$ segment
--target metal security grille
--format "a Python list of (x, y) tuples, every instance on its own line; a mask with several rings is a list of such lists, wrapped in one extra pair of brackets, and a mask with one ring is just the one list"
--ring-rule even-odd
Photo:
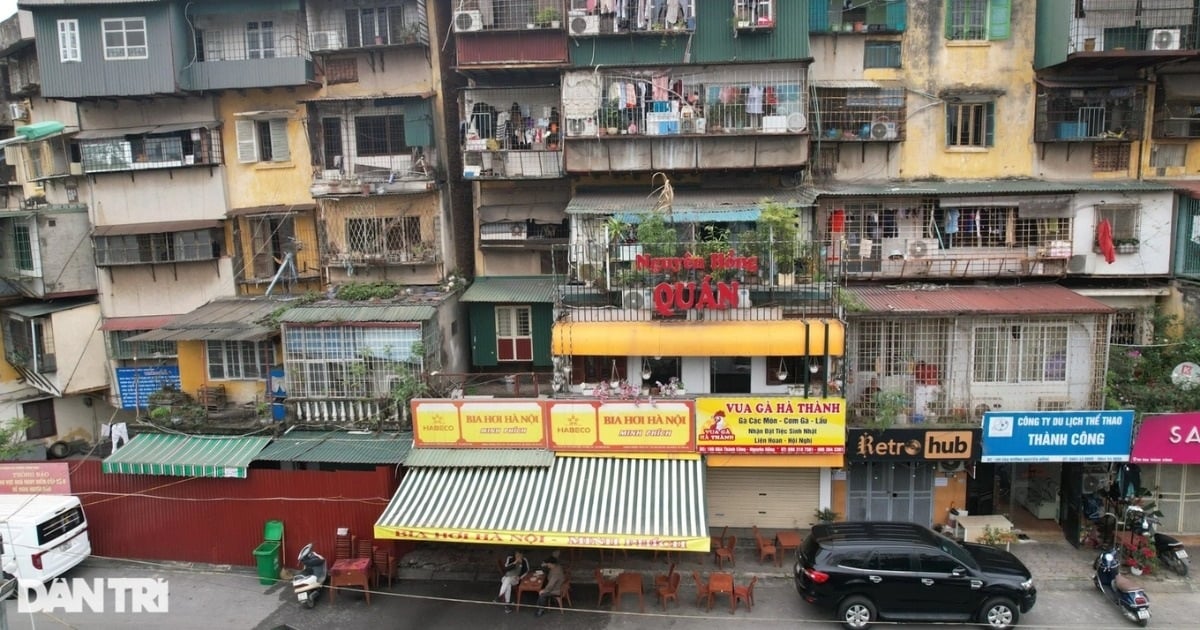
[(1120, 144), (1094, 145), (1092, 153), (1092, 166), (1094, 172), (1115, 172), (1124, 171), (1129, 168), (1131, 153), (1131, 146), (1125, 142)]
[(949, 40), (982, 40), (987, 38), (988, 12), (989, 0), (950, 0), (947, 4), (947, 22), (946, 35)]
[(381, 256), (404, 250), (412, 244), (421, 242), (420, 219), (416, 217), (401, 217), (393, 218), (370, 217), (366, 218), (346, 218), (346, 240), (351, 252), (368, 255)]
[(973, 381), (978, 382), (1032, 382), (1065, 381), (1067, 377), (1067, 351), (1068, 329), (1067, 325), (1027, 324), (976, 327), (974, 331), (973, 364)]
[(287, 376), (289, 397), (300, 399), (371, 399), (388, 397), (395, 380), (408, 373), (421, 373), (424, 358), (414, 353), (421, 341), (421, 329), (417, 327), (355, 327), (347, 326), (314, 328), (287, 326), (284, 332), (284, 363)]
[(123, 360), (144, 359), (177, 356), (177, 346), (175, 341), (145, 341), (137, 342), (127, 340), (131, 337), (149, 331), (147, 330), (123, 330), (109, 332), (109, 355), (111, 359)]

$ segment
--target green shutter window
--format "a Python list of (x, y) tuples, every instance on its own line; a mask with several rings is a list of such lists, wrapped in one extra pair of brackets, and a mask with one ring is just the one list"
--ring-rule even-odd
[(421, 147), (433, 145), (432, 130), (432, 112), (430, 99), (422, 99), (415, 102), (410, 102), (406, 105), (404, 115), (404, 122), (405, 144), (410, 147)]
[(954, 34), (952, 14), (953, 7), (952, 6), (954, 0), (945, 0), (943, 9), (944, 23), (944, 39), (951, 40), (955, 39)]
[(829, 31), (829, 6), (827, 2), (823, 2), (816, 0), (810, 0), (809, 5), (809, 18), (810, 32), (825, 32)]
[(1011, 34), (1011, 0), (990, 0), (989, 5), (989, 12), (988, 35), (989, 40), (1005, 40), (1009, 38)]
[(985, 130), (985, 146), (990, 147), (995, 146), (995, 104), (990, 102), (985, 105), (985, 118), (984, 122)]
[(906, 12), (907, 0), (897, 0), (886, 3), (886, 15), (885, 19), (888, 30), (901, 32), (906, 30)]

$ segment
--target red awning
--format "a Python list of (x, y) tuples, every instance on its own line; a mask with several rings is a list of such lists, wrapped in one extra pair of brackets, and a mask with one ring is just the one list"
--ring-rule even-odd
[(104, 331), (122, 331), (145, 330), (152, 330), (160, 328), (168, 323), (176, 317), (176, 315), (154, 315), (147, 316), (112, 318), (108, 318), (104, 320), (100, 328)]

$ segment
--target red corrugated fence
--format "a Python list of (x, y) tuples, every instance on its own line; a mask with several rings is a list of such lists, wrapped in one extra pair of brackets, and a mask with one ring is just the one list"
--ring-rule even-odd
[[(94, 555), (118, 558), (196, 562), (254, 566), (253, 550), (263, 541), (263, 525), (269, 520), (283, 520), (285, 532), (284, 566), (293, 566), (299, 548), (309, 542), (315, 543), (316, 550), (332, 560), (335, 531), (347, 526), (356, 537), (371, 537), (375, 521), (381, 515), (399, 482), (393, 467), (380, 466), (373, 471), (298, 471), (250, 469), (247, 479), (194, 478), (102, 473), (100, 460), (71, 461), (71, 489), (83, 501)], [(409, 549), (401, 543), (396, 543), (397, 557)]]

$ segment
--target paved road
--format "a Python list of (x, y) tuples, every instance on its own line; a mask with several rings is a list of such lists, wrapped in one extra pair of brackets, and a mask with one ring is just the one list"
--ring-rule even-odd
[[(286, 625), (298, 630), (363, 629), (429, 630), (448, 629), (526, 630), (533, 628), (584, 630), (682, 628), (704, 630), (735, 628), (739, 630), (793, 630), (798, 626), (823, 630), (837, 628), (828, 615), (801, 602), (787, 580), (759, 581), (753, 613), (742, 610), (731, 616), (727, 602), (708, 613), (695, 604), (689, 579), (680, 588), (680, 603), (664, 613), (652, 598), (646, 600), (646, 614), (638, 614), (635, 599), (627, 598), (615, 613), (609, 606), (596, 611), (594, 585), (583, 584), (573, 587), (575, 609), (560, 614), (556, 611), (536, 620), (527, 607), (519, 613), (505, 614), (499, 606), (485, 603), (494, 593), (492, 585), (466, 582), (406, 582), (374, 595), (368, 607), (360, 593), (340, 593), (333, 606), (324, 596), (314, 610), (303, 609), (294, 601), (289, 585), (261, 586), (253, 575), (243, 571), (178, 570), (154, 565), (90, 562), (69, 575), (73, 577), (161, 577), (170, 583), (170, 611), (164, 614), (93, 614), (17, 615), (15, 601), (6, 602), (10, 630), (58, 630), (66, 628), (89, 630), (211, 630), (218, 629), (271, 630)], [(1095, 591), (1077, 588), (1041, 591), (1037, 607), (1022, 620), (1022, 627), (1059, 630), (1125, 630), (1137, 627), (1127, 621)], [(1152, 593), (1154, 614), (1151, 627), (1197, 628), (1194, 592)], [(958, 626), (906, 625), (905, 629), (924, 630)], [(112, 609), (111, 596), (105, 605)]]

